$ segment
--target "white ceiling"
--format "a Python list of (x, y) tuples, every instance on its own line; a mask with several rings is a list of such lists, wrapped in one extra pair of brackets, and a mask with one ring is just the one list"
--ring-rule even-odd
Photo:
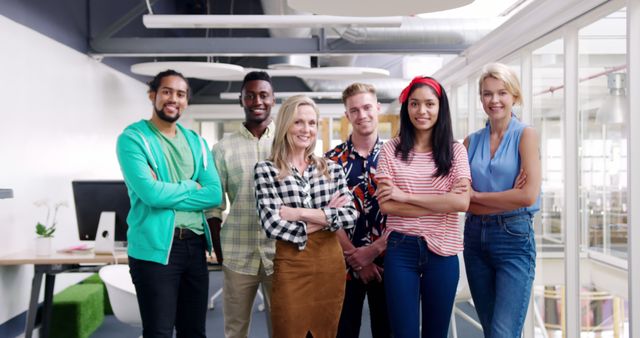
[(473, 2), (473, 0), (406, 0), (384, 1), (358, 0), (324, 0), (320, 1), (316, 0), (287, 0), (288, 6), (295, 10), (317, 14), (328, 15), (369, 16), (394, 16), (396, 15), (405, 16), (428, 12), (442, 11), (467, 5)]

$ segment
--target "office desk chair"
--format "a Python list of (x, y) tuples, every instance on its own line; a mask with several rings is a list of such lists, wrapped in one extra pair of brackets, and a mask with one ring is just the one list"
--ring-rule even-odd
[(129, 272), (129, 266), (124, 264), (117, 264), (104, 266), (99, 271), (99, 276), (106, 286), (109, 299), (115, 317), (122, 322), (134, 326), (142, 328), (142, 322), (140, 314), (134, 285)]

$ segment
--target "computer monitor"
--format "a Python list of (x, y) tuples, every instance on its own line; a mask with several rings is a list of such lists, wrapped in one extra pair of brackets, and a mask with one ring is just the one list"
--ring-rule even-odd
[(115, 212), (115, 235), (114, 240), (117, 242), (126, 242), (126, 235), (128, 227), (126, 220), (130, 207), (130, 202), (126, 186), (123, 181), (73, 181), (72, 185), (74, 197), (78, 228), (80, 240), (95, 240), (101, 215), (104, 212)]

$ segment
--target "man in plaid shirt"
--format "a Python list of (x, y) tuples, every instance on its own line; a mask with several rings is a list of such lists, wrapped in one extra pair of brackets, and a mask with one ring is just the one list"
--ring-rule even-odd
[(385, 226), (385, 217), (381, 214), (375, 194), (376, 186), (375, 176), (379, 152), (383, 143), (379, 139), (377, 130), (380, 105), (377, 100), (375, 88), (369, 84), (355, 83), (346, 88), (341, 95), (346, 109), (345, 114), (352, 127), (352, 133), (348, 140), (327, 153), (325, 156), (341, 165), (345, 172), (349, 189), (353, 191), (354, 201), (359, 214), (355, 227), (347, 230), (339, 230), (338, 234), (348, 267), (345, 296), (337, 338), (359, 337), (363, 303), (366, 295), (370, 309), (372, 334), (373, 338), (391, 337), (383, 281), (383, 259), (382, 254), (386, 248), (386, 238), (383, 234)]
[(271, 284), (275, 251), (275, 241), (267, 238), (261, 226), (256, 209), (254, 182), (254, 167), (257, 162), (265, 159), (270, 155), (275, 127), (270, 114), (275, 101), (271, 80), (267, 72), (250, 72), (244, 78), (241, 90), (240, 103), (244, 110), (245, 120), (239, 131), (225, 136), (212, 149), (213, 155), (220, 177), (224, 196), (228, 197), (229, 205), (228, 214), (222, 227), (222, 213), (227, 207), (225, 198), (221, 207), (211, 210), (207, 213), (208, 221), (214, 240), (214, 248), (219, 262), (223, 264), (224, 281), (223, 292), (224, 331), (226, 338), (246, 338), (249, 330), (252, 306), (259, 286), (262, 285), (267, 312), (270, 308)]

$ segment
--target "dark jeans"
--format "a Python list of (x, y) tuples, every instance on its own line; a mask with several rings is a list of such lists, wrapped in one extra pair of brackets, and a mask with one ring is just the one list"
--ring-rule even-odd
[[(384, 279), (391, 327), (394, 338), (447, 338), (450, 320), (459, 277), (459, 262), (457, 256), (440, 256), (430, 251), (424, 239), (420, 237), (393, 232), (389, 236), (386, 249)], [(422, 316), (420, 320), (420, 307), (422, 311)], [(420, 335), (420, 322), (422, 327)]]
[(164, 265), (153, 262), (141, 260), (129, 257), (130, 272), (135, 286), (142, 320), (144, 337), (161, 337), (172, 338), (175, 324), (177, 338), (206, 337), (206, 317), (208, 297), (209, 277), (206, 262), (206, 240), (204, 236), (199, 236), (192, 234), (181, 239), (175, 234), (168, 265)]
[(486, 338), (505, 338), (520, 337), (528, 306), (535, 272), (536, 254), (532, 217), (528, 212), (510, 216), (467, 216), (464, 233), (464, 257), (468, 282), (478, 316)]
[(371, 330), (373, 338), (387, 338), (391, 337), (387, 309), (386, 298), (384, 288), (384, 283), (375, 281), (365, 284), (359, 279), (354, 279), (346, 281), (345, 297), (339, 324), (337, 338), (350, 338), (359, 337), (364, 299), (367, 297), (370, 313)]

